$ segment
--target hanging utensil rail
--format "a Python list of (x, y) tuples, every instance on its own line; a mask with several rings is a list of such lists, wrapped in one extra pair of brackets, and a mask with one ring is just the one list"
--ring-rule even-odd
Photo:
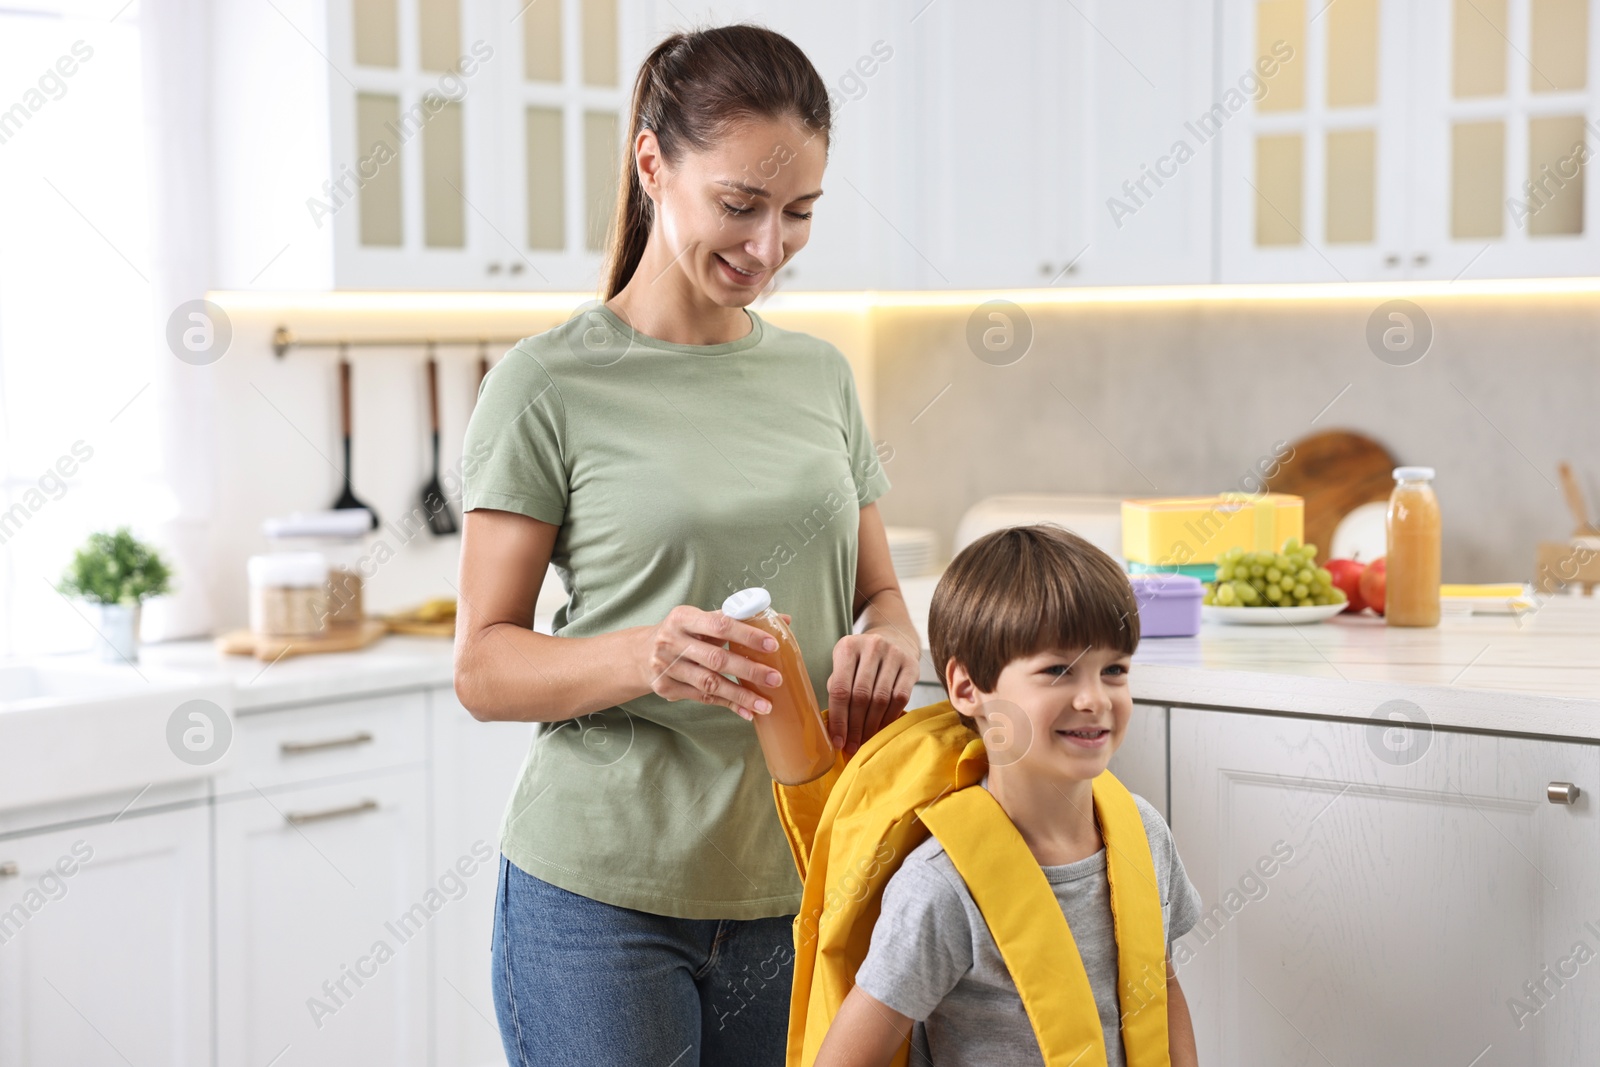
[(477, 336), (449, 337), (439, 336), (382, 338), (374, 337), (299, 338), (287, 326), (278, 326), (273, 335), (273, 351), (277, 358), (284, 358), (291, 348), (337, 348), (343, 347), (424, 348), (431, 346), (485, 347), (489, 345), (511, 345), (523, 340), (526, 334), (513, 336)]

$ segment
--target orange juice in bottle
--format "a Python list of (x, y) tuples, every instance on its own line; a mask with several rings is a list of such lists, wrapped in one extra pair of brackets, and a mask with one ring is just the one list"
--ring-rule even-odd
[(834, 765), (835, 754), (798, 642), (779, 614), (772, 610), (769, 591), (755, 586), (730, 595), (721, 607), (724, 614), (768, 633), (779, 643), (773, 653), (730, 643), (737, 653), (778, 671), (782, 680), (777, 688), (740, 679), (740, 683), (765, 697), (773, 705), (770, 712), (754, 716), (754, 727), (771, 777), (785, 785), (799, 785), (820, 777)]
[(1441, 526), (1438, 502), (1431, 483), (1436, 471), (1428, 467), (1397, 467), (1394, 472), (1396, 483), (1388, 505), (1385, 607), (1386, 624), (1392, 626), (1427, 627), (1437, 626), (1440, 618)]

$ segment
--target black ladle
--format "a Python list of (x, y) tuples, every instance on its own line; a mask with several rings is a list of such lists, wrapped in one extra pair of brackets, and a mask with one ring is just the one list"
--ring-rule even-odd
[(351, 411), (350, 363), (345, 357), (345, 346), (341, 345), (339, 366), (340, 372), (341, 418), (344, 474), (342, 493), (333, 504), (333, 509), (366, 509), (370, 515), (370, 528), (375, 531), (380, 524), (376, 511), (358, 499), (353, 493), (351, 485), (351, 444), (352, 440)]

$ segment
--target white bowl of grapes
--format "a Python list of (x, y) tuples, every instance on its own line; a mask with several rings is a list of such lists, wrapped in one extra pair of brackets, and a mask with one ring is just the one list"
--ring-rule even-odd
[(1320, 622), (1342, 613), (1348, 603), (1345, 594), (1334, 585), (1332, 574), (1316, 563), (1317, 546), (1290, 538), (1278, 552), (1228, 549), (1217, 560), (1217, 579), (1205, 585), (1202, 600), (1202, 621), (1247, 625), (1294, 625)]

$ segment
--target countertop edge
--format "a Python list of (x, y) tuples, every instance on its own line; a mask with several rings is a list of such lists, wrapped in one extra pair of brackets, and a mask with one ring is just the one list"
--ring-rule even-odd
[(1431, 727), (1600, 742), (1600, 702), (1576, 698), (1434, 685), (1275, 675), (1271, 673), (1140, 663), (1132, 674), (1130, 685), (1139, 703), (1359, 720), (1368, 718), (1389, 721), (1413, 708), (1423, 716), (1420, 721)]

